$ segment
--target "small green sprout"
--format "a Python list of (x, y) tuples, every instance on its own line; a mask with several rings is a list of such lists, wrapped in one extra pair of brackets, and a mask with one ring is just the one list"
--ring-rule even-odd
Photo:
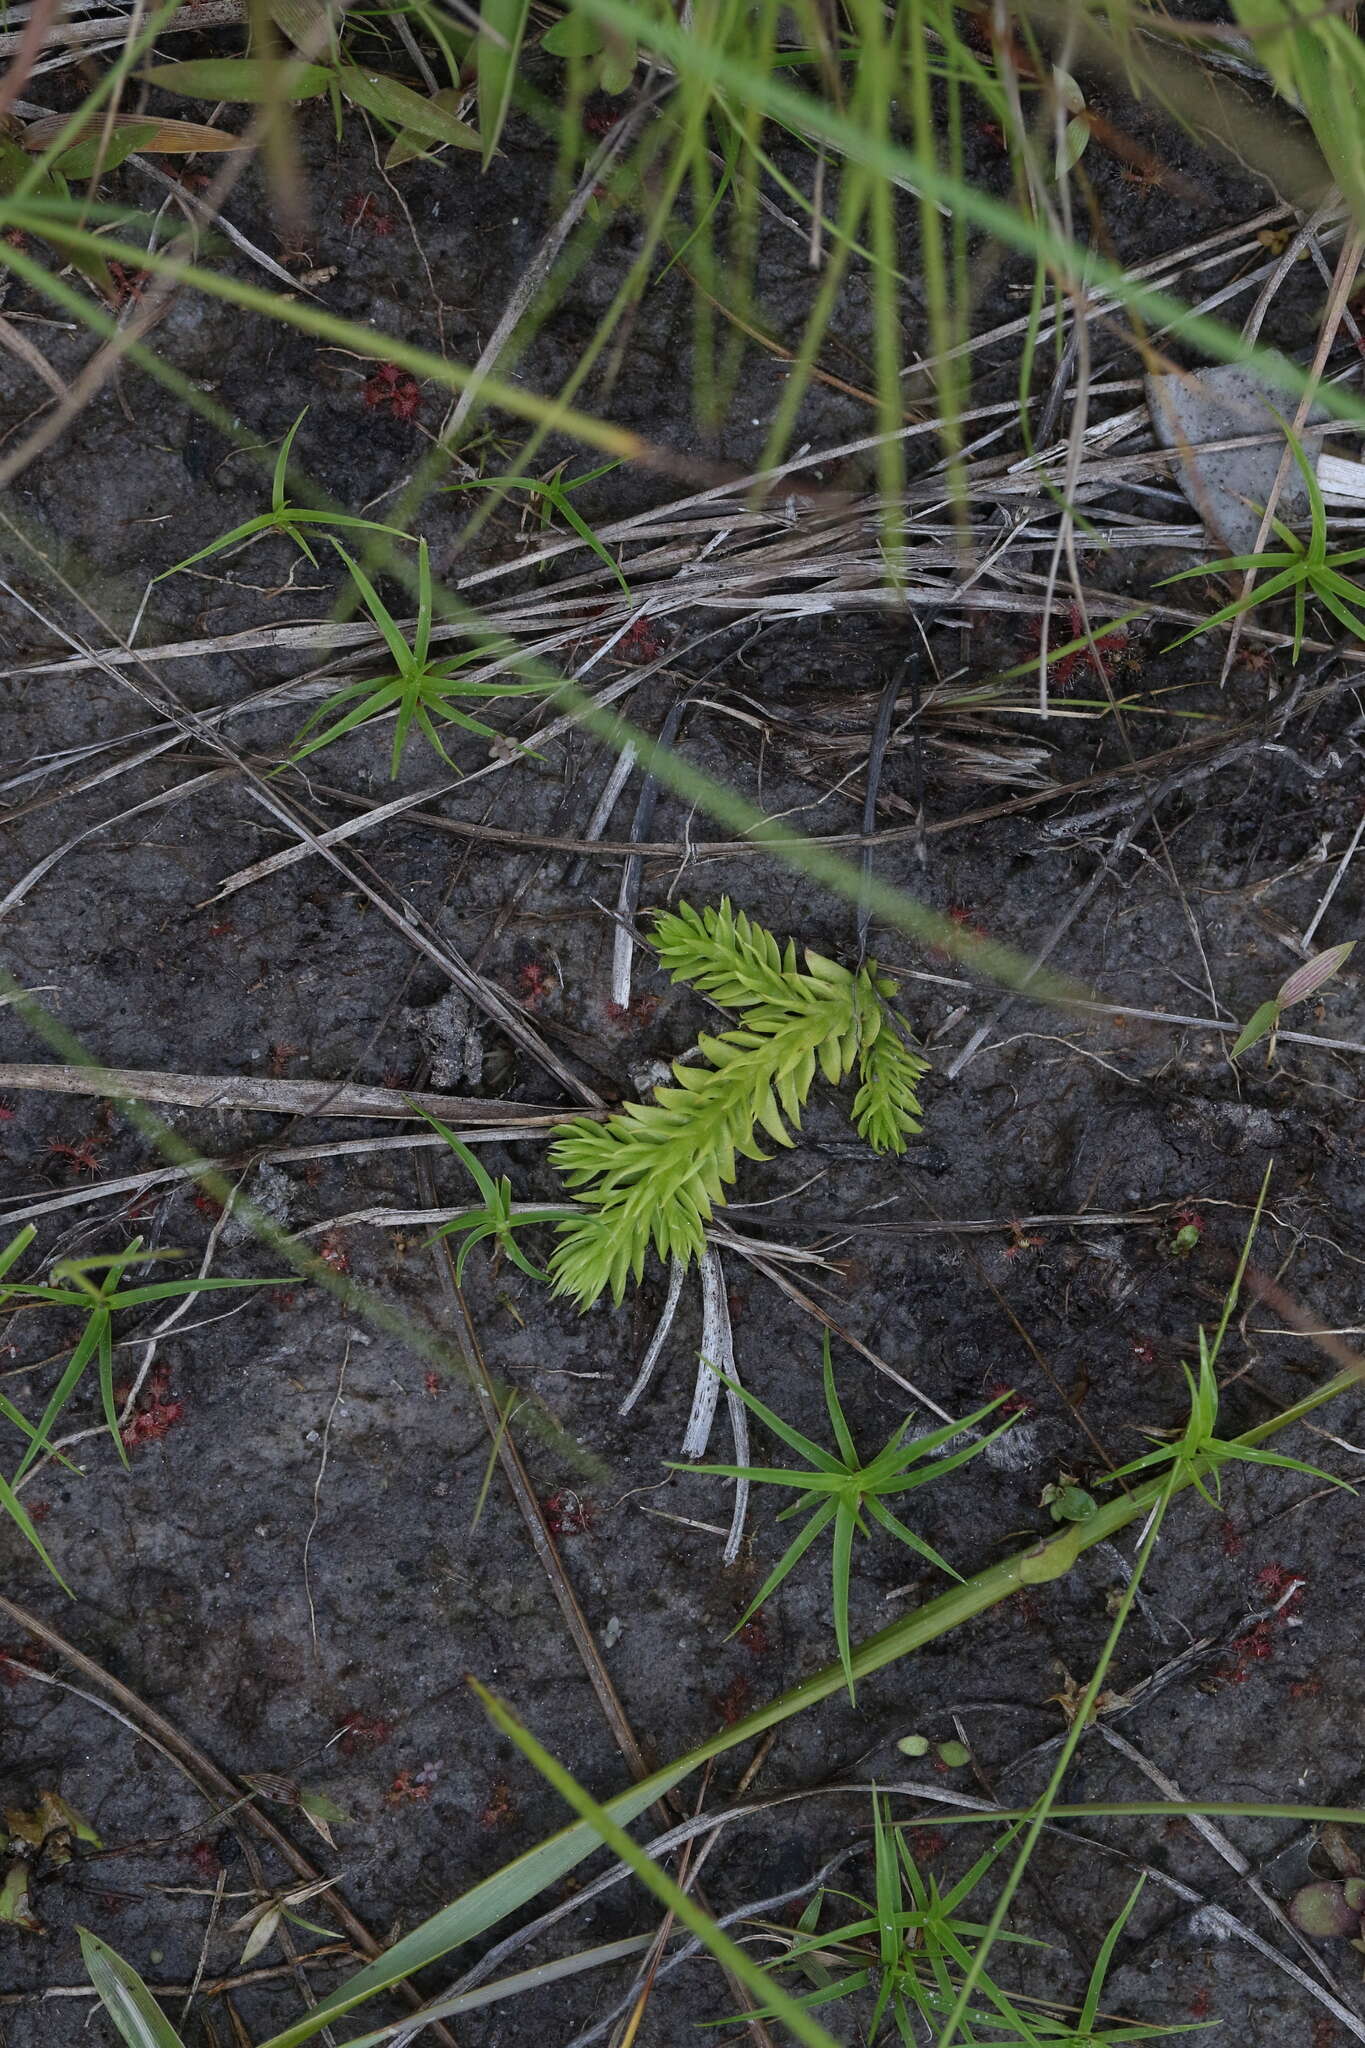
[[(1188, 1480), (1210, 1505), (1221, 1512), (1221, 1466), (1236, 1461), (1291, 1470), (1354, 1493), (1355, 1489), (1346, 1482), (1302, 1461), (1239, 1442), (1220, 1439), (1215, 1433), (1219, 1401), (1218, 1387), (1206, 1331), (1199, 1329), (1199, 1372), (1197, 1381), (1188, 1366), (1182, 1365), (1190, 1396), (1190, 1413), (1184, 1428), (1172, 1443), (1164, 1444), (1103, 1478), (1100, 1484), (1111, 1485), (1135, 1475), (1148, 1473), (1166, 1464), (1176, 1469), (1180, 1481)], [(1205, 1468), (1213, 1482), (1212, 1494), (1204, 1482)]]
[(443, 488), (451, 492), (491, 490), (504, 494), (516, 489), (529, 493), (533, 507), (540, 501), (540, 522), (546, 526), (550, 510), (557, 513), (579, 538), (614, 575), (628, 601), (632, 599), (631, 589), (618, 561), (571, 502), (570, 492), (608, 473), (618, 465), (604, 464), (583, 477), (564, 482), (561, 475), (564, 464), (545, 478), (509, 475), (471, 478)]
[(120, 1432), (113, 1376), (113, 1317), (118, 1312), (154, 1302), (212, 1291), (251, 1289), (279, 1284), (281, 1275), (264, 1279), (198, 1277), (127, 1286), (121, 1284), (131, 1269), (156, 1261), (180, 1259), (187, 1255), (173, 1250), (146, 1251), (139, 1236), (118, 1254), (57, 1261), (52, 1268), (50, 1284), (6, 1280), (4, 1276), (33, 1241), (36, 1232), (30, 1224), (0, 1251), (0, 1309), (32, 1307), (74, 1308), (86, 1315), (85, 1325), (36, 1427), (1, 1395), (0, 1414), (29, 1439), (11, 1485), (0, 1478), (0, 1503), (55, 1577), (64, 1585), (17, 1493), (18, 1484), (41, 1454), (58, 1455), (49, 1435), (92, 1360), (96, 1361), (103, 1415), (122, 1463), (129, 1462)]
[(1077, 1523), (1085, 1521), (1096, 1512), (1097, 1505), (1092, 1495), (1069, 1474), (1063, 1473), (1056, 1482), (1045, 1485), (1040, 1498), (1040, 1505), (1048, 1507), (1052, 1521), (1058, 1523)]
[(779, 1521), (809, 1511), (809, 1518), (736, 1624), (737, 1630), (755, 1614), (825, 1529), (833, 1524), (832, 1600), (839, 1653), (851, 1701), (855, 1696), (849, 1612), (852, 1546), (855, 1534), (870, 1535), (865, 1516), (934, 1567), (957, 1579), (961, 1575), (886, 1505), (887, 1497), (913, 1492), (963, 1465), (1011, 1426), (1011, 1417), (989, 1436), (970, 1440), (945, 1457), (934, 1455), (957, 1436), (974, 1430), (1007, 1396), (1002, 1395), (963, 1420), (906, 1441), (913, 1418), (906, 1417), (870, 1464), (861, 1464), (836, 1393), (828, 1332), (824, 1333), (822, 1371), (826, 1407), (838, 1449), (837, 1456), (808, 1439), (724, 1373), (716, 1376), (783, 1442), (808, 1461), (813, 1471), (728, 1465), (676, 1465), (672, 1468), (797, 1489), (799, 1498), (779, 1514)]
[(1310, 958), (1281, 984), (1275, 995), (1256, 1009), (1230, 1050), (1229, 1060), (1237, 1060), (1262, 1039), (1268, 1036), (1267, 1063), (1273, 1058), (1276, 1034), (1284, 1011), (1292, 1005), (1306, 1000), (1344, 967), (1354, 949), (1355, 941), (1346, 941)]
[[(1188, 1481), (1216, 1511), (1221, 1509), (1221, 1469), (1224, 1464), (1238, 1462), (1291, 1470), (1354, 1493), (1349, 1483), (1301, 1461), (1241, 1442), (1221, 1439), (1215, 1433), (1220, 1402), (1215, 1366), (1238, 1298), (1268, 1190), (1272, 1168), (1268, 1167), (1216, 1331), (1211, 1339), (1202, 1325), (1198, 1332), (1199, 1358), (1198, 1379), (1182, 1361), (1190, 1402), (1188, 1421), (1171, 1443), (1164, 1443), (1099, 1481), (1106, 1486), (1167, 1466), (1170, 1470), (1170, 1490)], [(1204, 1482), (1205, 1471), (1213, 1480), (1212, 1494)], [(1145, 1431), (1152, 1438), (1162, 1433)]]
[[(793, 1927), (763, 1925), (763, 1931), (782, 1944), (782, 1952), (765, 1972), (777, 1983), (780, 1973), (797, 1972), (812, 1985), (799, 1999), (807, 2013), (875, 1989), (875, 2000), (864, 2037), (870, 2044), (887, 2038), (888, 2021), (905, 2048), (939, 2034), (982, 1935), (982, 1923), (968, 1917), (970, 1899), (1019, 1830), (1008, 1828), (946, 1892), (917, 1864), (903, 1828), (893, 1824), (885, 1795), (873, 1795), (874, 1899), (819, 1888)], [(1141, 1877), (1102, 1942), (1079, 2010), (1056, 2007), (1030, 1993), (1007, 1990), (983, 1972), (963, 2022), (971, 2031), (964, 2039), (989, 2040), (999, 2048), (1114, 2048), (1201, 2029), (1198, 2021), (1166, 2026), (1107, 2021), (1101, 2015), (1101, 1998), (1116, 1947), (1144, 1885)], [(844, 1901), (855, 1909), (855, 1917), (822, 1929), (828, 1904)], [(1022, 1949), (1043, 1949), (1046, 1943), (1004, 1931), (998, 1938)], [(777, 2016), (770, 2007), (756, 2016), (764, 2020)]]
[(303, 408), (283, 439), (277, 456), (272, 479), (270, 511), (251, 518), (152, 579), (159, 582), (235, 546), (242, 545), (267, 532), (281, 532), (294, 543), (314, 567), (319, 566), (304, 534), (303, 528), (326, 528), (381, 533), (404, 541), (413, 538), (401, 529), (353, 515), (316, 511), (292, 505), (286, 497), (286, 475), (292, 444), (309, 408)]
[(530, 1263), (517, 1245), (513, 1232), (519, 1228), (563, 1219), (565, 1207), (514, 1207), (510, 1177), (504, 1176), (495, 1182), (470, 1148), (440, 1119), (419, 1108), (419, 1113), (453, 1151), (470, 1174), (484, 1202), (483, 1208), (467, 1210), (441, 1225), (426, 1242), (430, 1244), (451, 1234), (466, 1233), (455, 1264), (456, 1285), (461, 1285), (467, 1258), (478, 1243), (490, 1237), (516, 1267), (534, 1280), (548, 1284), (548, 1275)]
[(1307, 599), (1310, 593), (1352, 636), (1365, 639), (1365, 589), (1342, 574), (1341, 570), (1365, 559), (1365, 546), (1328, 556), (1325, 503), (1315, 474), (1300, 440), (1281, 419), (1292, 453), (1305, 482), (1310, 504), (1310, 537), (1306, 546), (1279, 518), (1272, 521), (1283, 548), (1222, 559), (1168, 576), (1161, 587), (1198, 577), (1233, 571), (1270, 572), (1268, 580), (1239, 595), (1206, 620), (1170, 644), (1172, 649), (1287, 593), (1294, 606), (1292, 661), (1298, 662), (1304, 637)]
[[(475, 647), (458, 656), (433, 660), (430, 650), (433, 621), (433, 589), (428, 543), (423, 537), (419, 547), (417, 620), (413, 642), (409, 644), (364, 571), (334, 538), (334, 545), (389, 649), (394, 664), (391, 673), (350, 684), (329, 698), (300, 730), (289, 762), (297, 763), (373, 719), (395, 710), (397, 718), (390, 763), (391, 779), (396, 777), (411, 729), (415, 723), (439, 758), (458, 775), (459, 767), (446, 752), (436, 729), (437, 723), (454, 725), (493, 742), (500, 737), (493, 728), (456, 709), (457, 700), (546, 694), (542, 685), (534, 683), (475, 683), (460, 678), (459, 669), (488, 655), (486, 646)], [(314, 729), (330, 718), (322, 732)]]

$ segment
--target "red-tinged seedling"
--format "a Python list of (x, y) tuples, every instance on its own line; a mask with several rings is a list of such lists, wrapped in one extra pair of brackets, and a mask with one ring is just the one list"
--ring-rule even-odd
[(500, 1778), (495, 1781), (489, 1797), (479, 1817), (479, 1826), (488, 1831), (500, 1830), (516, 1819), (517, 1811), (510, 1786), (505, 1779)]
[(430, 1800), (432, 1789), (439, 1778), (442, 1767), (440, 1761), (429, 1761), (417, 1767), (406, 1767), (399, 1771), (391, 1782), (386, 1797), (386, 1802), (394, 1806), (411, 1803), (423, 1803)]
[(392, 363), (383, 363), (367, 378), (362, 388), (363, 398), (367, 407), (389, 412), (393, 417), (406, 422), (415, 418), (421, 407), (421, 389), (415, 378)]
[(1206, 1228), (1206, 1220), (1202, 1212), (1190, 1205), (1184, 1205), (1173, 1212), (1170, 1221), (1170, 1235), (1164, 1247), (1170, 1256), (1180, 1258), (1188, 1257), (1198, 1250)]
[(68, 1161), (77, 1172), (85, 1172), (96, 1178), (103, 1169), (98, 1147), (93, 1139), (74, 1142), (56, 1141), (49, 1144), (47, 1150), (50, 1156)]
[(345, 225), (354, 228), (362, 225), (373, 235), (382, 238), (392, 234), (394, 224), (391, 216), (381, 210), (373, 195), (356, 193), (350, 196), (343, 209), (342, 216)]
[(535, 1011), (554, 986), (553, 972), (546, 964), (537, 960), (531, 960), (524, 963), (518, 971), (517, 982), (517, 991), (519, 999), (528, 1010)]
[(740, 1623), (736, 1632), (739, 1641), (755, 1658), (767, 1655), (771, 1646), (768, 1630), (761, 1614), (752, 1614), (749, 1619)]
[(132, 1450), (154, 1442), (162, 1441), (184, 1414), (184, 1402), (169, 1398), (169, 1368), (160, 1367), (150, 1375), (136, 1409), (121, 1431), (121, 1440), (125, 1450)]
[(170, 1250), (147, 1251), (138, 1236), (121, 1253), (55, 1262), (48, 1283), (9, 1280), (6, 1276), (33, 1241), (36, 1232), (30, 1224), (0, 1251), (0, 1309), (26, 1307), (77, 1311), (85, 1323), (37, 1425), (32, 1425), (6, 1397), (0, 1394), (0, 1417), (12, 1424), (28, 1440), (11, 1484), (0, 1477), (0, 1503), (65, 1590), (70, 1590), (52, 1562), (16, 1489), (40, 1455), (54, 1456), (74, 1471), (50, 1440), (52, 1428), (73, 1397), (88, 1367), (94, 1362), (104, 1418), (122, 1464), (127, 1465), (127, 1452), (121, 1432), (113, 1378), (114, 1319), (117, 1314), (152, 1303), (215, 1291), (252, 1289), (277, 1284), (280, 1275), (267, 1279), (202, 1277), (124, 1285), (132, 1272), (153, 1262), (183, 1258), (186, 1254)]
[(752, 1682), (746, 1677), (738, 1674), (730, 1683), (723, 1694), (713, 1697), (712, 1704), (722, 1724), (727, 1727), (735, 1725), (748, 1711), (752, 1693)]
[[(951, 1578), (961, 1577), (949, 1563), (886, 1505), (888, 1499), (916, 1491), (964, 1465), (1011, 1426), (1010, 1418), (984, 1438), (975, 1434), (979, 1424), (1001, 1405), (992, 1401), (968, 1417), (907, 1441), (913, 1418), (901, 1422), (877, 1457), (864, 1465), (859, 1458), (835, 1389), (828, 1331), (823, 1334), (822, 1374), (827, 1413), (837, 1447), (836, 1455), (805, 1437), (727, 1375), (717, 1372), (717, 1377), (777, 1438), (809, 1463), (810, 1470), (766, 1467), (673, 1464), (670, 1469), (786, 1487), (799, 1496), (777, 1519), (808, 1513), (808, 1519), (743, 1615), (739, 1627), (761, 1608), (827, 1527), (833, 1540), (831, 1584), (836, 1636), (850, 1700), (855, 1700), (849, 1610), (852, 1553), (855, 1536), (869, 1537), (868, 1520)], [(968, 1439), (956, 1450), (941, 1456), (948, 1442), (961, 1435)]]
[(563, 1489), (549, 1495), (542, 1504), (547, 1531), (557, 1540), (563, 1536), (590, 1533), (597, 1523), (598, 1511), (594, 1504), (569, 1489)]
[(1280, 1614), (1297, 1613), (1308, 1583), (1304, 1576), (1274, 1561), (1258, 1569), (1255, 1575), (1257, 1589), (1267, 1601), (1275, 1605)]
[(341, 1724), (342, 1731), (338, 1746), (343, 1755), (349, 1757), (386, 1744), (392, 1737), (394, 1725), (390, 1719), (354, 1710), (344, 1717)]
[(640, 619), (631, 625), (611, 651), (621, 661), (647, 663), (658, 658), (664, 651), (665, 643), (656, 627), (648, 620)]

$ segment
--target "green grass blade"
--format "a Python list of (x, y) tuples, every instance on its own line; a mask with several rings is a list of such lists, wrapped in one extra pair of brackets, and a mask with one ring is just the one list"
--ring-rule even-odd
[(273, 514), (260, 514), (234, 528), (191, 555), (159, 574), (153, 581), (160, 582), (239, 543), (245, 542), (262, 532), (273, 529), (277, 523)]
[(106, 1311), (102, 1314), (98, 1348), (98, 1380), (103, 1416), (121, 1462), (126, 1469), (128, 1465), (127, 1451), (121, 1435), (113, 1382), (112, 1331), (110, 1314)]
[(382, 601), (366, 573), (342, 545), (334, 539), (332, 543), (344, 564), (390, 651), (400, 675), (405, 675), (413, 665), (413, 653), (397, 624)]
[(295, 437), (309, 408), (305, 406), (299, 413), (283, 438), (273, 470), (271, 492), (273, 510), (277, 515), (284, 511), (286, 500), (285, 489), (289, 459)]
[(83, 1958), (92, 1984), (126, 2048), (184, 2048), (184, 2043), (156, 2003), (137, 1971), (98, 1937), (85, 1928), (78, 1929)]
[[(259, 2048), (296, 2048), (365, 1999), (444, 1958), (507, 1918), (569, 1873), (600, 1844), (597, 1831), (581, 1821), (536, 1846), (467, 1890), (318, 2002), (316, 2007)], [(1162, 1478), (1104, 1505), (1083, 1523), (1074, 1524), (950, 1588), (855, 1646), (852, 1659), (855, 1677), (861, 1679), (896, 1662), (1032, 1586), (1065, 1576), (1082, 1554), (1145, 1519), (1167, 1488)], [(845, 1688), (843, 1669), (837, 1660), (614, 1797), (605, 1808), (623, 1826), (716, 1757), (755, 1739)], [(1346, 1370), (1246, 1434), (1239, 1442), (1257, 1444), (1291, 1427), (1336, 1398), (1359, 1389), (1355, 1373)], [(1330, 1808), (1254, 1808), (1191, 1804), (1188, 1811), (1257, 1815), (1365, 1826), (1365, 1810)], [(940, 1822), (1031, 1819), (1034, 1808), (1017, 1813), (942, 1815)], [(1100, 1811), (1168, 1814), (1173, 1809), (1165, 1802), (1141, 1802), (1129, 1808), (1105, 1807)], [(1057, 1805), (1051, 1811), (1060, 1818), (1091, 1817), (1097, 1809)], [(1178, 1493), (1189, 1481), (1179, 1474), (1172, 1484)]]
[(20, 1462), (15, 1475), (16, 1482), (24, 1476), (37, 1457), (37, 1442), (50, 1436), (52, 1425), (67, 1403), (87, 1364), (98, 1348), (103, 1311), (95, 1310), (91, 1315), (44, 1411), (34, 1435)]
[(477, 39), (476, 58), (478, 86), (478, 115), (485, 170), (488, 166), (498, 146), (509, 107), (518, 56), (529, 11), (529, 0), (481, 0), (479, 12), (482, 31)]
[(831, 1582), (836, 1640), (851, 1704), (857, 1702), (852, 1660), (849, 1606), (849, 1596), (853, 1539), (856, 1531), (856, 1515), (850, 1502), (840, 1500), (836, 1507), (831, 1573)]
[(1146, 1880), (1145, 1873), (1139, 1876), (1124, 1906), (1106, 1934), (1099, 1950), (1087, 1989), (1078, 2022), (1078, 2031), (1083, 2035), (1092, 2032), (1097, 2015), (1104, 1982), (1118, 1941), (1137, 1903)]
[(0, 1249), (0, 1279), (33, 1242), (36, 1236), (36, 1227), (30, 1224), (23, 1227), (7, 1245)]
[(71, 1589), (55, 1565), (19, 1495), (0, 1474), (0, 1509), (10, 1517), (20, 1532), (35, 1551), (48, 1571), (69, 1597), (75, 1597)]
[(823, 1330), (822, 1335), (822, 1380), (826, 1409), (841, 1456), (850, 1469), (859, 1463), (853, 1440), (837, 1396), (832, 1365), (829, 1330)]
[(509, 1739), (616, 1857), (626, 1864), (665, 1907), (750, 1994), (770, 2006), (804, 2048), (838, 2048), (838, 2044), (798, 2003), (778, 1987), (749, 1955), (633, 1839), (607, 1809), (598, 1804), (541, 1745), (502, 1702), (471, 1678), (470, 1685), (497, 1729)]
[(836, 1474), (843, 1469), (832, 1455), (793, 1427), (755, 1396), (712, 1365), (711, 1369), (727, 1389), (742, 1399), (745, 1405), (788, 1447), (807, 1459), (819, 1471)]

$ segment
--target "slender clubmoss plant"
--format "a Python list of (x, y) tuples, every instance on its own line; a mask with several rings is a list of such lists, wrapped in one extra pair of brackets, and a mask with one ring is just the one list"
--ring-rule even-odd
[(774, 936), (723, 901), (719, 907), (659, 914), (653, 934), (661, 962), (675, 981), (684, 981), (744, 1016), (743, 1027), (698, 1039), (705, 1065), (673, 1064), (676, 1086), (660, 1088), (649, 1106), (633, 1103), (604, 1124), (578, 1120), (564, 1128), (550, 1155), (586, 1213), (562, 1223), (550, 1270), (556, 1289), (586, 1306), (609, 1287), (619, 1304), (629, 1277), (639, 1281), (651, 1243), (661, 1259), (691, 1263), (703, 1250), (707, 1225), (736, 1175), (738, 1157), (763, 1160), (758, 1133), (786, 1147), (818, 1073), (835, 1085), (857, 1070), (854, 1123), (876, 1152), (901, 1151), (920, 1127), (917, 1084), (928, 1064), (906, 1045), (887, 1003), (897, 985), (870, 965), (852, 971), (807, 949), (802, 969), (793, 940), (783, 948)]
[(1003, 1395), (964, 1419), (906, 1441), (914, 1419), (908, 1416), (893, 1433), (880, 1453), (866, 1465), (860, 1461), (835, 1388), (828, 1333), (824, 1332), (822, 1371), (825, 1404), (838, 1450), (836, 1456), (803, 1435), (727, 1375), (717, 1376), (781, 1441), (810, 1463), (811, 1471), (721, 1464), (672, 1468), (797, 1489), (799, 1497), (778, 1516), (779, 1521), (808, 1512), (808, 1519), (735, 1626), (742, 1627), (773, 1593), (821, 1533), (833, 1523), (832, 1600), (837, 1643), (851, 1701), (855, 1699), (849, 1617), (852, 1548), (855, 1535), (869, 1536), (866, 1517), (937, 1569), (959, 1580), (961, 1575), (887, 1506), (887, 1498), (913, 1492), (963, 1465), (1010, 1427), (1010, 1419), (986, 1438), (972, 1437), (946, 1457), (936, 1456), (952, 1438), (976, 1428), (1004, 1399)]

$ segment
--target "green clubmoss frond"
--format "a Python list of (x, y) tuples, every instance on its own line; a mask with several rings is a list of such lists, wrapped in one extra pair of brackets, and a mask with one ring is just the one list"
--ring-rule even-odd
[(602, 1125), (582, 1120), (563, 1126), (550, 1155), (585, 1213), (562, 1223), (550, 1270), (557, 1290), (587, 1306), (608, 1288), (619, 1303), (629, 1279), (639, 1281), (651, 1245), (661, 1260), (688, 1264), (702, 1253), (707, 1225), (735, 1179), (738, 1158), (765, 1159), (759, 1137), (789, 1147), (817, 1073), (836, 1086), (857, 1068), (860, 1083), (854, 1106), (856, 1126), (876, 1151), (901, 1150), (920, 1127), (915, 1084), (927, 1065), (904, 1044), (885, 1002), (896, 986), (869, 967), (853, 972), (808, 950), (801, 967), (793, 940), (780, 941), (725, 902), (698, 912), (685, 905), (656, 919), (655, 942), (669, 973), (744, 1015), (744, 1026), (698, 1040), (703, 1064), (674, 1063), (674, 1086), (660, 1087), (651, 1104), (630, 1104)]

